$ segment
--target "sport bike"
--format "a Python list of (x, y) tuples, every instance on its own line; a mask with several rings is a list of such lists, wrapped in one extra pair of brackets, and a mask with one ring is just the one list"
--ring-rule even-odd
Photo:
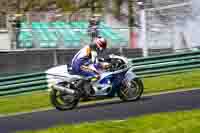
[[(94, 77), (85, 77), (78, 75), (74, 74), (71, 69), (70, 66), (66, 65), (57, 66), (49, 69), (46, 72), (50, 89), (50, 98), (51, 102), (56, 109), (61, 110), (66, 110), (75, 108), (81, 99), (88, 98), (94, 99), (103, 98), (110, 98), (118, 96), (122, 101), (134, 101), (140, 99), (143, 92), (143, 85), (142, 81), (133, 71), (133, 66), (126, 57), (119, 56), (115, 55), (109, 55), (109, 57), (105, 58), (98, 59), (100, 63), (109, 63), (110, 67), (101, 71), (100, 77), (98, 80), (94, 80), (93, 81)], [(85, 91), (82, 87), (78, 87), (79, 82), (82, 81), (86, 82), (85, 87), (90, 88), (89, 95), (85, 96)], [(93, 69), (97, 69), (94, 67), (93, 65)]]

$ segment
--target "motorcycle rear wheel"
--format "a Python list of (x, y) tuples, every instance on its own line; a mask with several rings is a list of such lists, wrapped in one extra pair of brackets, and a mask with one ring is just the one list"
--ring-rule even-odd
[(122, 101), (134, 101), (139, 100), (143, 92), (144, 87), (143, 86), (143, 81), (142, 83), (141, 79), (137, 78), (136, 79), (132, 79), (131, 81), (124, 83), (118, 93), (118, 95)]
[[(63, 93), (57, 90), (53, 89), (52, 89), (50, 93), (50, 100), (53, 106), (57, 109), (62, 111), (67, 110), (74, 109), (77, 105), (79, 102), (80, 97), (77, 97), (73, 95), (68, 95), (70, 94)], [(71, 100), (70, 98), (71, 96)]]

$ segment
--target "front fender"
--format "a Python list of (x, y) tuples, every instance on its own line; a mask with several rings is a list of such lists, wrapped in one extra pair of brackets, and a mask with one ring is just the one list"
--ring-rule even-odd
[(129, 69), (126, 73), (125, 75), (125, 79), (124, 77), (125, 81), (130, 81), (130, 80), (138, 78), (138, 76), (131, 70), (133, 69)]

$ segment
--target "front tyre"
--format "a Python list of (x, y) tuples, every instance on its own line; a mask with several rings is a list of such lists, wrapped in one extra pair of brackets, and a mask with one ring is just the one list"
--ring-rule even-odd
[(59, 91), (54, 89), (52, 89), (50, 93), (50, 100), (53, 106), (57, 109), (62, 111), (63, 110), (68, 110), (72, 109), (76, 107), (79, 101), (80, 97), (74, 95), (70, 95)]
[(126, 101), (132, 101), (139, 100), (143, 92), (144, 86), (143, 88), (143, 84), (141, 80), (142, 79), (136, 78), (134, 79), (133, 79), (127, 82), (124, 82), (121, 87), (118, 93), (118, 97), (119, 96), (121, 100)]

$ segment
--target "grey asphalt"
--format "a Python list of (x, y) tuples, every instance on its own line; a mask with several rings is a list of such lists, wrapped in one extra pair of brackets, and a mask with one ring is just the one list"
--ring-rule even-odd
[(129, 117), (139, 116), (139, 115), (156, 113), (161, 112), (170, 112), (182, 110), (200, 109), (200, 90), (191, 90), (193, 91), (188, 91), (176, 93), (164, 94), (159, 95), (155, 96), (146, 96), (141, 98), (141, 100), (134, 102), (125, 102), (115, 101), (84, 106), (79, 107), (73, 110), (67, 111), (61, 111), (53, 110), (37, 112), (25, 114), (14, 116), (4, 117), (0, 118), (0, 133), (10, 133), (18, 131), (29, 130), (43, 129), (58, 125), (59, 124), (72, 124), (84, 122), (91, 122), (99, 120), (114, 120), (125, 119)]

